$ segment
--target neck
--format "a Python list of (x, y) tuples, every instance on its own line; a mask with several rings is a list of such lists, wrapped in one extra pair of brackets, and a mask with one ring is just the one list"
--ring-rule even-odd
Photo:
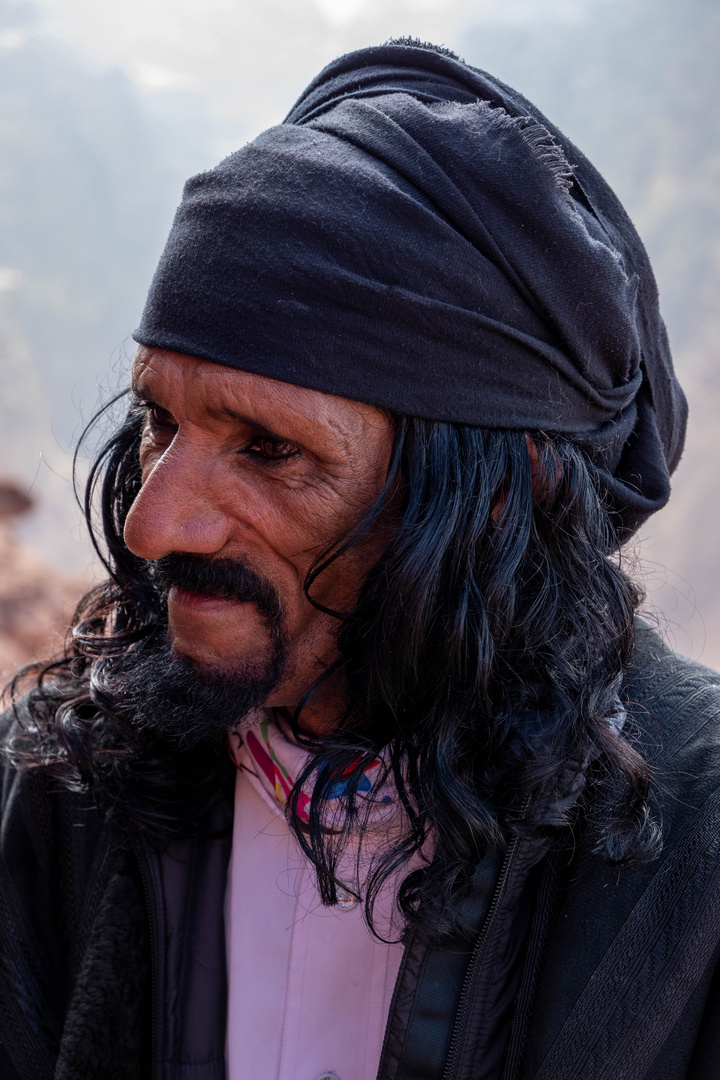
[[(347, 707), (347, 687), (344, 672), (334, 672), (324, 680), (313, 694), (311, 702), (302, 707), (298, 720), (299, 727), (302, 732), (317, 738), (327, 737), (337, 728), (344, 718)], [(291, 695), (285, 694), (271, 695), (266, 703), (267, 707), (282, 708), (292, 715), (296, 712), (307, 691), (307, 686), (303, 692)]]

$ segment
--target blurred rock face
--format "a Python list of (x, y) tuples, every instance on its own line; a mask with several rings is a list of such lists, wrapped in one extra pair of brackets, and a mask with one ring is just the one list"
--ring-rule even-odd
[(32, 511), (32, 500), (9, 478), (0, 476), (0, 687), (8, 681), (19, 667), (32, 660), (51, 656), (59, 651), (77, 601), (87, 587), (87, 583), (78, 578), (63, 575), (32, 556), (17, 543), (13, 534), (16, 518)]

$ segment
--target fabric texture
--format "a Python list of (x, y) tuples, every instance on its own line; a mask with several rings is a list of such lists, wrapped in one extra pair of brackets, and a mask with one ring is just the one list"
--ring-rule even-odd
[[(236, 764), (247, 771), (251, 782), (261, 793), (266, 791), (277, 807), (284, 807), (297, 779), (308, 763), (311, 754), (293, 739), (290, 725), (284, 721), (278, 710), (261, 709), (255, 722), (243, 724), (243, 734), (231, 733), (231, 748)], [(380, 759), (375, 759), (366, 768), (356, 786), (357, 794), (366, 811), (362, 818), (366, 824), (377, 824), (384, 820), (391, 820), (395, 813), (392, 784), (382, 783), (383, 773)], [(338, 777), (328, 794), (328, 803), (339, 806), (346, 791), (349, 777), (353, 771), (351, 766), (344, 774)], [(301, 790), (298, 797), (298, 818), (308, 825), (311, 793)], [(332, 821), (326, 821), (326, 827), (332, 827)]]
[(211, 170), (188, 181), (136, 335), (136, 341), (432, 420), (574, 435), (589, 448), (604, 493), (621, 530), (630, 531), (668, 500), (670, 474), (681, 457), (687, 405), (675, 378), (650, 263), (632, 224), (605, 181), (576, 148), (519, 94), (446, 52), (403, 42), (353, 52), (329, 65), (306, 90), (285, 120)]
[[(136, 863), (129, 852), (124, 852), (110, 877), (90, 933), (68, 1012), (68, 1020), (64, 1027), (54, 1080), (75, 1080), (79, 1075), (88, 1080), (138, 1080), (142, 1075), (143, 1057), (149, 1037), (149, 987), (147, 983), (147, 958), (149, 950), (149, 934)], [(102, 1043), (91, 1037), (100, 1024), (108, 1034)], [(117, 1014), (125, 1016), (128, 1021), (121, 1027), (112, 1021)]]
[[(377, 1080), (535, 1080), (553, 1073), (557, 1061), (571, 1066), (573, 1080), (710, 1080), (718, 1075), (720, 916), (717, 879), (720, 872), (720, 675), (671, 654), (652, 633), (643, 632), (621, 696), (628, 711), (627, 728), (651, 763), (654, 810), (663, 823), (665, 845), (660, 859), (645, 868), (616, 868), (592, 853), (592, 838), (579, 821), (573, 828), (573, 849), (541, 862), (508, 1048), (501, 1072), (480, 1051), (491, 1039), (484, 1011), (491, 973), (482, 962), (470, 971), (472, 955), (502, 955), (509, 945), (504, 917), (489, 922), (482, 911), (509, 912), (515, 888), (489, 859), (478, 867), (476, 932), (469, 942), (431, 942), (416, 934), (405, 946)], [(134, 1039), (127, 1061), (143, 1061), (138, 1075), (173, 1080), (225, 1079), (225, 945), (222, 932), (222, 909), (231, 842), (232, 788), (199, 834), (165, 853), (137, 850), (144, 889), (103, 817), (84, 797), (38, 775), (17, 772), (5, 764), (0, 783), (0, 1079), (53, 1080), (63, 1044), (65, 1080), (88, 1080), (87, 1061), (104, 1076), (118, 1075), (117, 1049)], [(3, 741), (15, 721), (8, 713), (0, 719)], [(455, 1048), (452, 1071), (437, 1046)], [(118, 906), (122, 930), (110, 913)]]
[[(257, 724), (263, 745), (252, 731), (244, 732), (245, 745), (239, 749), (234, 806), (233, 844), (229, 868), (226, 908), (226, 940), (228, 975), (227, 1080), (293, 1080), (333, 1073), (343, 1080), (373, 1078), (377, 1074), (388, 1012), (404, 947), (399, 942), (389, 943), (372, 937), (363, 919), (363, 910), (349, 890), (342, 891), (334, 908), (322, 907), (313, 870), (289, 828), (282, 809), (284, 798), (256, 761), (287, 771), (278, 762), (294, 767), (289, 759), (303, 753), (268, 717)], [(271, 746), (272, 757), (263, 747)], [(246, 745), (255, 744), (252, 754)]]

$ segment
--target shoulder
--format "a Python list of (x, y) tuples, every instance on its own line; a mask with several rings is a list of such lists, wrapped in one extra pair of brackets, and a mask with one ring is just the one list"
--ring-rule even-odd
[(634, 651), (626, 672), (624, 693), (627, 705), (646, 727), (648, 721), (642, 722), (643, 716), (654, 721), (651, 725), (668, 733), (672, 730), (683, 728), (695, 718), (698, 727), (701, 723), (712, 723), (712, 718), (720, 715), (720, 673), (674, 652), (667, 646), (657, 632), (639, 619)]
[[(23, 698), (0, 714), (0, 810), (3, 826), (3, 841), (7, 835), (9, 822), (25, 817), (24, 806), (27, 802), (35, 808), (34, 822), (40, 831), (46, 815), (38, 811), (38, 805), (51, 799), (52, 788), (45, 773), (40, 766), (42, 754), (40, 737), (34, 732), (27, 698)], [(27, 758), (31, 745), (38, 764), (37, 768), (27, 761), (28, 767), (18, 765), (16, 752), (22, 747), (22, 758)]]
[(39, 770), (16, 767), (13, 751), (18, 742), (27, 738), (29, 716), (27, 703), (24, 699), (0, 714), (0, 819), (2, 826), (0, 834), (0, 856), (5, 864), (13, 862), (12, 854), (17, 845), (30, 843), (47, 848), (52, 845), (49, 789), (45, 778)]
[[(720, 884), (720, 676), (710, 669), (673, 653), (649, 627), (640, 623), (634, 655), (626, 673), (623, 696), (628, 715), (624, 732), (651, 766), (651, 813), (663, 830), (663, 849), (650, 865), (617, 867), (579, 845), (576, 859), (569, 861), (559, 875), (562, 881), (538, 989), (524, 1076), (573, 1077), (581, 1075), (591, 1047), (612, 1047), (612, 1062), (621, 1064), (635, 1076), (686, 1077), (720, 952), (720, 923), (717, 916), (717, 897)], [(672, 1046), (672, 1053), (659, 1060), (663, 1045)]]
[(644, 623), (639, 623), (635, 652), (626, 674), (623, 696), (628, 715), (627, 733), (651, 766), (654, 799), (661, 812), (665, 832), (676, 832), (675, 826), (682, 827), (720, 786), (720, 674), (701, 664), (678, 655), (668, 648), (659, 636)]
[[(85, 792), (72, 789), (43, 767), (43, 737), (35, 731), (28, 699), (24, 698), (0, 715), (0, 864), (7, 884), (9, 874), (19, 888), (31, 885), (34, 877), (58, 872), (60, 859), (70, 850), (82, 862), (92, 859), (102, 827), (102, 815)], [(21, 746), (24, 760), (19, 766), (16, 752)]]

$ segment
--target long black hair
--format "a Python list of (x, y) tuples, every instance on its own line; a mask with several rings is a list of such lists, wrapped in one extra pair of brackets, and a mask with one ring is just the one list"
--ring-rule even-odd
[[(316, 870), (323, 900), (333, 902), (344, 845), (366, 811), (355, 790), (366, 766), (377, 758), (396, 784), (405, 817), (365, 875), (363, 893), (369, 919), (383, 884), (422, 852), (428, 857), (401, 884), (398, 903), (407, 920), (443, 920), (455, 895), (489, 847), (505, 843), (512, 832), (560, 830), (565, 823), (562, 795), (569, 774), (589, 777), (583, 803), (596, 850), (614, 861), (647, 859), (657, 850), (660, 836), (647, 811), (648, 767), (617, 725), (621, 679), (632, 649), (639, 593), (622, 567), (619, 544), (594, 479), (591, 458), (573, 439), (549, 434), (487, 429), (396, 415), (392, 460), (384, 490), (360, 522), (317, 560), (304, 583), (310, 601), (317, 576), (374, 523), (389, 498), (402, 496), (400, 525), (365, 582), (353, 613), (338, 620), (339, 667), (344, 667), (349, 692), (347, 715), (333, 735), (319, 740), (295, 733), (313, 751), (287, 805), (288, 820)], [(109, 578), (80, 601), (64, 657), (28, 671), (35, 682), (17, 712), (24, 719), (9, 748), (17, 766), (41, 769), (74, 788), (89, 790), (120, 828), (162, 844), (199, 828), (205, 811), (228, 781), (228, 751), (217, 744), (188, 748), (136, 728), (111, 689), (113, 666), (141, 642), (164, 636), (166, 614), (148, 565), (133, 555), (123, 542), (123, 524), (141, 483), (138, 451), (144, 413), (132, 406), (91, 467), (84, 503), (88, 526)], [(329, 795), (338, 776), (350, 777), (348, 794), (327, 828)], [(298, 793), (312, 787), (309, 825), (299, 817)]]

